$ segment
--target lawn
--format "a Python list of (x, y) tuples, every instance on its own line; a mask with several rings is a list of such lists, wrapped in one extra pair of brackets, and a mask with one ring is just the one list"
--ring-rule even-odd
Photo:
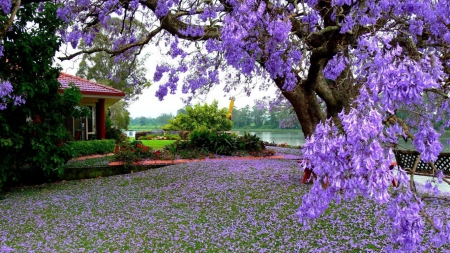
[[(300, 184), (301, 172), (295, 160), (257, 160), (236, 162), (223, 160), (175, 165), (137, 173), (103, 178), (65, 182), (16, 189), (8, 193), (0, 203), (0, 252), (11, 249), (17, 252), (228, 252), (383, 252), (384, 247), (390, 244), (390, 225), (384, 214), (385, 207), (363, 199), (332, 206), (308, 231), (298, 222), (295, 214), (301, 202), (301, 198), (311, 186)], [(435, 212), (444, 212), (450, 208), (448, 204), (433, 207)], [(450, 245), (443, 245), (441, 253), (446, 251)]]
[(165, 147), (165, 146), (170, 144), (174, 142), (174, 140), (142, 140), (142, 144), (143, 144), (152, 148), (155, 150), (159, 150)]
[[(142, 143), (146, 146), (148, 146), (154, 149), (155, 150), (159, 150), (165, 147), (165, 146), (170, 144), (174, 142), (176, 140), (141, 140)], [(130, 142), (135, 140), (135, 138), (133, 137), (129, 137), (128, 139)]]

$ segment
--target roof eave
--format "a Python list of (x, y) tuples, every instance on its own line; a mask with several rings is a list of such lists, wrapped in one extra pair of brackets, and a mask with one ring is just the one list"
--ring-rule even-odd
[[(121, 92), (122, 93), (116, 92), (105, 92), (87, 91), (79, 91), (84, 95), (91, 95), (103, 97), (119, 97), (121, 98), (125, 97), (125, 93)], [(59, 89), (58, 91), (61, 93), (65, 92), (64, 91), (64, 89)]]

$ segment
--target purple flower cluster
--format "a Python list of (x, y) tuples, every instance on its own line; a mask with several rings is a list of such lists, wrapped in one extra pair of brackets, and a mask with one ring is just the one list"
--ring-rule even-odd
[(2, 10), (4, 14), (9, 14), (11, 11), (12, 1), (8, 0), (1, 0), (0, 3), (1, 10)]
[(12, 103), (14, 105), (19, 105), (25, 103), (25, 100), (19, 95), (14, 95), (12, 94), (13, 90), (13, 88), (10, 82), (8, 81), (3, 81), (5, 82), (0, 82), (0, 110), (5, 110), (8, 104), (8, 103)]
[(336, 54), (328, 63), (324, 69), (324, 74), (325, 78), (327, 78), (331, 80), (336, 80), (338, 77), (347, 66), (345, 58), (342, 54)]

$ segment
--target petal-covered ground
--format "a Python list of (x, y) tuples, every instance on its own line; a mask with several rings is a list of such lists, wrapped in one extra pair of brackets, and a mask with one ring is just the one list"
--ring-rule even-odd
[[(299, 184), (302, 174), (296, 160), (261, 160), (246, 161), (210, 161), (170, 166), (132, 174), (103, 178), (27, 187), (8, 193), (0, 203), (0, 251), (23, 252), (309, 252), (380, 252), (389, 242), (390, 225), (384, 214), (384, 207), (362, 199), (333, 206), (308, 230), (298, 223), (295, 214), (301, 202), (301, 197), (311, 186)], [(439, 206), (444, 213), (450, 207)]]

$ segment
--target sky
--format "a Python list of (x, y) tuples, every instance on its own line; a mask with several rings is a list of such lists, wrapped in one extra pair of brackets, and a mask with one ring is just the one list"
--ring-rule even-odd
[[(130, 113), (130, 117), (134, 118), (143, 116), (155, 118), (164, 113), (176, 115), (177, 110), (185, 107), (185, 105), (180, 98), (187, 95), (183, 95), (179, 89), (175, 95), (169, 94), (161, 101), (155, 96), (155, 94), (158, 88), (158, 84), (153, 84), (150, 88), (144, 89), (138, 100), (131, 103), (128, 109)], [(209, 104), (216, 100), (218, 101), (219, 108), (228, 108), (229, 106), (231, 96), (235, 96), (235, 108), (242, 108), (248, 105), (252, 106), (255, 99), (260, 99), (265, 95), (258, 91), (254, 91), (250, 97), (244, 94), (234, 93), (225, 94), (220, 86), (218, 86), (210, 92), (204, 100), (194, 100), (193, 104), (205, 102)], [(145, 62), (145, 66), (148, 70), (147, 77), (151, 81), (157, 64), (168, 60), (167, 58), (161, 55), (158, 50), (148, 51), (148, 56), (149, 56)], [(70, 74), (75, 75), (77, 71), (80, 58), (78, 60), (64, 61), (62, 62), (57, 59), (56, 63), (61, 65), (63, 72)], [(61, 55), (60, 52), (57, 57)]]

